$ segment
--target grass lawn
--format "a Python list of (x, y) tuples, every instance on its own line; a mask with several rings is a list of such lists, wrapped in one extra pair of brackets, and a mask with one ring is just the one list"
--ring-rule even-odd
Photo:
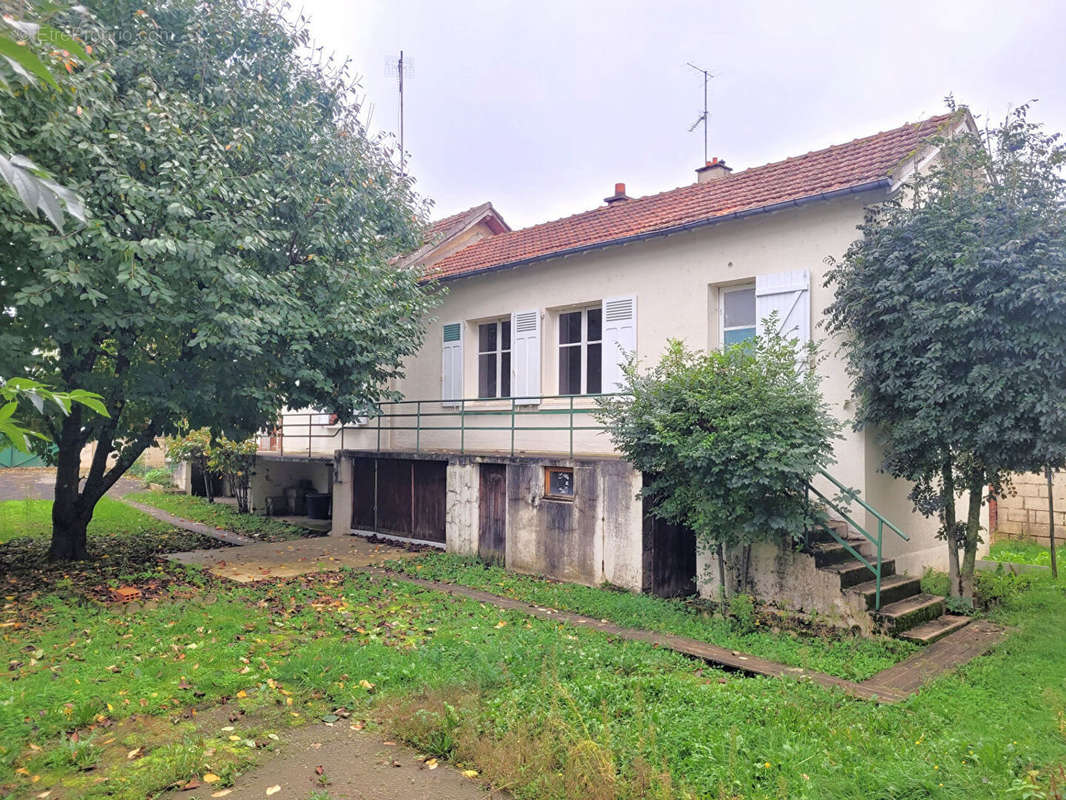
[[(188, 796), (203, 798), (231, 783), (246, 763), (264, 756), (290, 725), (327, 720), (382, 727), (428, 755), (451, 759), (520, 798), (930, 798), (1038, 797), (1066, 756), (1066, 654), (1061, 642), (1061, 621), (1066, 615), (1064, 587), (1042, 579), (994, 615), (1015, 630), (1002, 646), (898, 706), (876, 706), (806, 683), (729, 675), (665, 650), (444, 595), (403, 582), (354, 573), (336, 573), (257, 585), (228, 585), (194, 570), (142, 565), (143, 579), (101, 563), (42, 585), (39, 564), (24, 568), (8, 550), (41, 540), (23, 540), (0, 546), (9, 566), (0, 620), (0, 655), (10, 666), (0, 677), (0, 796), (31, 798), (55, 787), (53, 797), (143, 798), (191, 779), (218, 778)], [(118, 577), (137, 580), (150, 599), (133, 613), (99, 601), (91, 587)], [(143, 560), (157, 533), (111, 537), (112, 562)], [(580, 601), (619, 612), (617, 592), (589, 589)], [(654, 624), (681, 624), (681, 611), (656, 610)], [(438, 562), (455, 574), (471, 567)]]
[(159, 491), (143, 491), (127, 495), (130, 499), (163, 510), (180, 517), (249, 536), (264, 541), (287, 541), (312, 535), (306, 529), (275, 519), (254, 514), (240, 514), (231, 505), (219, 503), (208, 503), (205, 498)]
[[(22, 537), (47, 538), (51, 536), (51, 518), (52, 500), (12, 500), (0, 502), (0, 544)], [(105, 497), (98, 503), (88, 530), (90, 536), (106, 533), (118, 535), (127, 535), (144, 532), (157, 533), (168, 530), (172, 527), (116, 500)]]
[(421, 578), (458, 584), (547, 607), (579, 613), (627, 626), (683, 635), (772, 660), (855, 680), (863, 680), (903, 659), (918, 648), (914, 645), (898, 639), (883, 637), (867, 639), (845, 635), (820, 635), (780, 630), (781, 620), (754, 618), (748, 626), (711, 614), (705, 608), (682, 601), (588, 587), (508, 572), (501, 568), (488, 566), (474, 559), (443, 553), (429, 553), (416, 559), (391, 562), (389, 568)]
[[(997, 542), (991, 546), (988, 559), (998, 561), (1049, 566), (1051, 562), (1050, 548), (1032, 541), (1014, 540), (1010, 541)], [(1066, 569), (1066, 545), (1056, 547), (1057, 563)]]

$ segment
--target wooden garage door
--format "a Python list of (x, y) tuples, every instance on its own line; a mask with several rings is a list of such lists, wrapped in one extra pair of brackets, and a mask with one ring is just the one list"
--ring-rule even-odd
[(353, 528), (373, 531), (430, 542), (445, 543), (446, 474), (447, 462), (406, 459), (374, 458), (355, 458), (354, 463), (354, 488)]

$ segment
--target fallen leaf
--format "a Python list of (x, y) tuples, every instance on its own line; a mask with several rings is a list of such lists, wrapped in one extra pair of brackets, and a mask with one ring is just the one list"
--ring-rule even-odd
[(437, 768), (438, 762), (436, 758), (431, 758), (425, 762), (428, 769), (432, 770)]
[(465, 777), (470, 778), (477, 778), (479, 773), (475, 770), (472, 769), (462, 770), (461, 774)]
[(131, 760), (141, 755), (143, 751), (143, 747), (139, 747), (132, 750), (127, 753), (127, 759)]
[(209, 784), (217, 782), (221, 780), (219, 776), (209, 772), (204, 774), (202, 778), (203, 782)]
[(230, 789), (223, 789), (212, 793), (211, 797), (216, 798), (220, 798), (225, 796), (231, 793), (233, 791)]
[(182, 791), (186, 791), (196, 789), (202, 785), (200, 781), (195, 778), (189, 780), (186, 784), (181, 787)]
[(281, 789), (280, 785), (273, 785), (275, 786), (268, 787), (265, 792), (266, 796), (271, 796), (276, 793), (280, 791)]

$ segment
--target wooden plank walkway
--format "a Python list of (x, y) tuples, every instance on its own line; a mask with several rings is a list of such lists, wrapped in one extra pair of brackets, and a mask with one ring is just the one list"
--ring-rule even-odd
[[(905, 660), (861, 682), (843, 679), (820, 672), (782, 664), (684, 636), (622, 626), (576, 613), (539, 606), (456, 584), (426, 580), (371, 564), (355, 567), (358, 571), (408, 583), (504, 609), (517, 611), (539, 618), (592, 629), (609, 635), (662, 647), (725, 669), (750, 675), (810, 681), (827, 688), (841, 690), (853, 698), (881, 703), (900, 702), (937, 677), (966, 663), (994, 647), (1006, 635), (1003, 629), (987, 621), (977, 621), (920, 650)], [(128, 504), (170, 524), (235, 545), (261, 544), (248, 537), (177, 517), (172, 514), (123, 498)], [(265, 566), (260, 580), (281, 577)], [(295, 573), (291, 567), (283, 577), (314, 570), (297, 567)]]

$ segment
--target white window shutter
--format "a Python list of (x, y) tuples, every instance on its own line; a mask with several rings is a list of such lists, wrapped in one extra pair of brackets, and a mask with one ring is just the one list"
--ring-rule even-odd
[(758, 335), (765, 333), (765, 319), (774, 311), (778, 312), (779, 331), (788, 339), (797, 339), (802, 347), (811, 340), (811, 317), (810, 278), (808, 270), (796, 270), (756, 277), (756, 321)]
[(602, 392), (607, 393), (619, 392), (622, 387), (622, 371), (621, 367), (628, 355), (636, 350), (636, 296), (610, 298), (602, 300)]
[(536, 404), (541, 393), (541, 370), (540, 315), (539, 310), (513, 312), (511, 324), (512, 347), (511, 362), (512, 374), (511, 389), (517, 405)]
[(462, 323), (456, 322), (443, 325), (442, 358), (442, 405), (458, 405), (462, 398), (463, 376), (463, 348)]

